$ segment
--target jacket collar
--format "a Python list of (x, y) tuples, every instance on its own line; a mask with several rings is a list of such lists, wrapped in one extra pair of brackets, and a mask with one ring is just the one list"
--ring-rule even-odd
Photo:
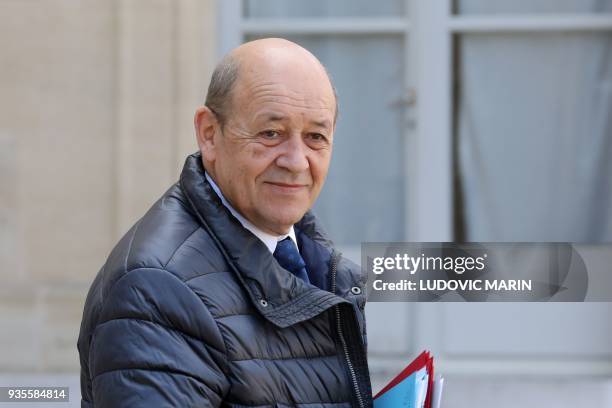
[[(199, 152), (188, 157), (180, 177), (180, 186), (201, 224), (210, 234), (241, 282), (255, 307), (265, 317), (273, 323), (281, 327), (286, 327), (301, 321), (309, 319), (338, 303), (347, 302), (343, 297), (350, 293), (350, 285), (360, 284), (342, 262), (338, 264), (337, 274), (342, 276), (337, 282), (336, 295), (320, 289), (296, 277), (282, 268), (276, 261), (263, 243), (241, 225), (239, 221), (227, 210), (206, 179)], [(308, 211), (295, 227), (330, 254), (331, 262), (339, 262), (340, 254), (334, 251), (331, 241), (327, 238), (313, 214)]]

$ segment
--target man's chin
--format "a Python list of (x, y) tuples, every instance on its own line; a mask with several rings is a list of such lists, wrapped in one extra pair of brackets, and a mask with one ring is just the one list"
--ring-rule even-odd
[(270, 229), (280, 234), (284, 234), (296, 223), (301, 220), (304, 215), (306, 211), (297, 211), (289, 213), (283, 213), (280, 209), (269, 218), (270, 222)]

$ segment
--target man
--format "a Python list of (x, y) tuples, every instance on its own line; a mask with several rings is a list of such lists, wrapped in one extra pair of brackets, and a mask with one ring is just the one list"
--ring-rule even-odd
[(280, 39), (265, 39), (243, 44), (223, 59), (213, 74), (206, 102), (194, 115), (199, 153), (189, 156), (179, 179), (116, 246), (93, 283), (86, 302), (78, 344), (81, 366), (82, 407), (168, 407), (250, 406), (369, 407), (372, 403), (366, 355), (364, 280), (358, 267), (341, 257), (324, 234), (317, 220), (309, 211), (323, 184), (330, 162), (337, 109), (333, 87), (322, 65), (311, 53), (293, 43)]

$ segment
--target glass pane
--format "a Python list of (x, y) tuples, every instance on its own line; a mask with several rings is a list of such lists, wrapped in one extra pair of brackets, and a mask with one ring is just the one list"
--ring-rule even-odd
[(612, 12), (612, 0), (455, 0), (456, 8), (458, 14), (511, 14), (520, 13), (524, 14), (541, 13), (587, 13)]
[(244, 17), (267, 18), (294, 17), (300, 18), (317, 17), (364, 17), (401, 16), (405, 15), (405, 0), (381, 0), (377, 1), (365, 0), (320, 0), (298, 1), (276, 0), (246, 0), (244, 4)]
[(541, 33), (537, 34), (462, 35), (459, 39), (459, 72), (458, 141), (460, 174), (467, 239), (471, 241), (545, 241), (612, 242), (612, 70), (612, 35), (608, 33)]
[(330, 72), (339, 96), (340, 112), (334, 138), (333, 158), (325, 186), (315, 206), (315, 213), (320, 217), (333, 240), (340, 245), (357, 245), (364, 241), (393, 241), (403, 239), (405, 202), (403, 167), (402, 109), (398, 101), (402, 93), (404, 69), (403, 59), (404, 49), (402, 36), (300, 37), (287, 38), (305, 47), (318, 57)]

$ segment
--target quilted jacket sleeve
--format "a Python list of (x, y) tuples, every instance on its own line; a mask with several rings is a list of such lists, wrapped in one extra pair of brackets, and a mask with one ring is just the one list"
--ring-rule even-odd
[(94, 407), (218, 407), (229, 387), (224, 373), (226, 352), (222, 336), (217, 325), (203, 301), (182, 281), (170, 272), (157, 269), (138, 269), (129, 272), (118, 280), (104, 298), (99, 322), (93, 332), (90, 345), (89, 368), (92, 381), (92, 401), (87, 401)]

